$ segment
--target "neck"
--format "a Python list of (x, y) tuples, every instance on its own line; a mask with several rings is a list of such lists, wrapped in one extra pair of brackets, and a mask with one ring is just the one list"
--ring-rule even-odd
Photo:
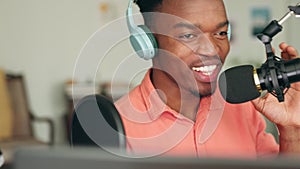
[(200, 99), (199, 95), (196, 95), (189, 91), (183, 88), (180, 88), (176, 82), (176, 81), (171, 78), (167, 74), (160, 70), (156, 69), (152, 69), (151, 78), (153, 84), (155, 88), (161, 92), (158, 93), (163, 102), (165, 102), (169, 107), (188, 118), (194, 121), (195, 121), (197, 114), (198, 109), (199, 107)]

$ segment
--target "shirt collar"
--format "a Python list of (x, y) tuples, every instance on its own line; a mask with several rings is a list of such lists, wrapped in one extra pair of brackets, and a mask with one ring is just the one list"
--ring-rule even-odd
[(142, 96), (146, 106), (147, 111), (151, 119), (154, 120), (158, 118), (162, 113), (168, 111), (172, 112), (172, 109), (164, 103), (157, 92), (157, 91), (154, 87), (153, 83), (151, 81), (150, 74), (151, 76), (152, 69), (150, 69), (147, 73), (145, 77), (142, 82), (141, 86), (141, 90)]
[[(146, 105), (146, 108), (149, 115), (152, 120), (154, 120), (160, 117), (164, 112), (168, 112), (175, 116), (179, 118), (184, 118), (184, 117), (164, 103), (157, 92), (157, 90), (155, 89), (150, 77), (152, 70), (151, 68), (147, 73), (141, 84), (142, 84), (140, 87), (143, 99)], [(210, 96), (201, 98), (201, 102), (200, 105), (201, 105), (198, 110), (198, 114), (200, 111), (203, 112), (207, 112), (204, 114), (206, 114), (211, 111), (221, 110), (224, 109), (225, 102), (223, 98), (221, 96), (219, 89), (217, 88), (214, 94)]]

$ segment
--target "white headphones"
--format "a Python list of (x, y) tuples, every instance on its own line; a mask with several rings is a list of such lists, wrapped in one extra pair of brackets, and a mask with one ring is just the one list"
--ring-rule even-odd
[(146, 60), (152, 59), (156, 54), (156, 51), (158, 47), (156, 40), (154, 36), (146, 25), (136, 25), (134, 22), (132, 15), (132, 4), (134, 0), (130, 0), (126, 14), (128, 28), (131, 35), (130, 36), (130, 41), (132, 46), (137, 53), (140, 57)]
[(232, 24), (228, 23), (228, 28), (227, 33), (228, 41), (232, 40), (231, 39), (231, 25)]
[[(146, 60), (152, 59), (156, 55), (158, 47), (157, 41), (152, 33), (146, 25), (136, 25), (132, 16), (132, 5), (134, 1), (135, 0), (130, 0), (129, 3), (126, 13), (127, 24), (130, 34), (130, 41), (132, 46), (137, 53), (139, 57), (140, 57)], [(228, 29), (227, 34), (229, 42), (230, 41), (231, 35), (231, 27), (229, 23), (228, 25)]]

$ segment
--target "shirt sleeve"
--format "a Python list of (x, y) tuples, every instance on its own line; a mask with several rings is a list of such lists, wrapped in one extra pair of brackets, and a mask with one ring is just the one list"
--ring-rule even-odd
[(258, 158), (263, 157), (275, 157), (278, 155), (279, 151), (279, 146), (276, 141), (275, 137), (271, 134), (266, 132), (266, 122), (264, 118), (261, 113), (257, 112), (253, 106), (254, 115), (253, 116), (253, 125), (256, 126), (256, 144), (257, 156)]

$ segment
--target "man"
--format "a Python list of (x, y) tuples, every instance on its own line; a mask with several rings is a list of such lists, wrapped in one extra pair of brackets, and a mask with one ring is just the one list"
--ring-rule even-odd
[[(279, 103), (273, 96), (269, 95), (244, 104), (236, 105), (227, 104), (221, 97), (217, 87), (217, 77), (230, 49), (227, 31), (229, 24), (224, 5), (222, 0), (138, 0), (137, 3), (144, 17), (146, 25), (153, 32), (158, 45), (158, 50), (153, 60), (153, 68), (149, 70), (141, 84), (134, 89), (128, 94), (116, 102), (116, 107), (122, 116), (128, 143), (128, 150), (134, 154), (141, 156), (166, 155), (179, 155), (205, 157), (236, 157), (255, 158), (259, 156), (276, 155), (279, 151), (283, 153), (300, 153), (300, 103), (300, 83), (294, 84), (286, 95), (285, 103)], [(280, 134), (280, 146), (277, 145), (273, 137), (265, 132), (265, 123), (258, 111), (277, 124)], [(292, 59), (298, 55), (296, 50), (283, 42), (280, 46), (283, 59)], [(148, 15), (144, 12), (155, 12)]]

